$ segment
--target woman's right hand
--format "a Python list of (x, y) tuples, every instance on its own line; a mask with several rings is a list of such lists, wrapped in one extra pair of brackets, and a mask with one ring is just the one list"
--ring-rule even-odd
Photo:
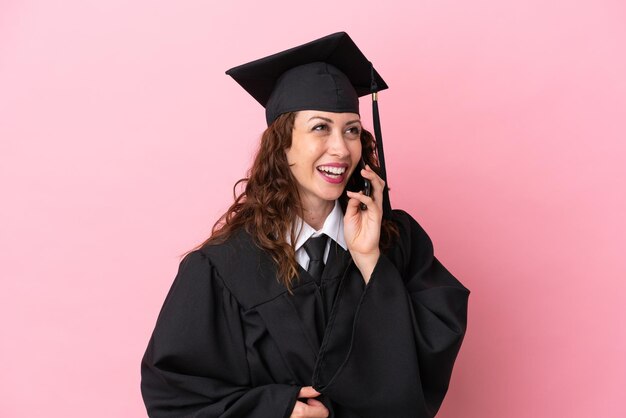
[(326, 418), (330, 415), (328, 409), (319, 401), (314, 398), (321, 394), (310, 386), (302, 387), (298, 395), (298, 398), (308, 398), (306, 403), (297, 400), (290, 416), (290, 418)]

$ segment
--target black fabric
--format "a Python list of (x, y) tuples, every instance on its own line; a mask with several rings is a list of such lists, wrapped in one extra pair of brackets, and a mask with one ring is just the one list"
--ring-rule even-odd
[(323, 394), (322, 400), (335, 418), (406, 418), (434, 417), (445, 395), (455, 359), (465, 332), (468, 291), (435, 258), (430, 240), (420, 226), (406, 213), (394, 210), (393, 217), (402, 232), (399, 241), (387, 254), (381, 256), (367, 286), (348, 253), (333, 242), (319, 288), (303, 268), (291, 294), (277, 281), (272, 258), (255, 246), (250, 236), (241, 230), (223, 244), (203, 247), (185, 257), (162, 309), (142, 362), (142, 392), (149, 415), (153, 417), (289, 417), (301, 386), (312, 385)]
[(290, 49), (229, 69), (226, 73), (236, 81), (266, 109), (266, 119), (268, 126), (282, 113), (303, 110), (315, 110), (335, 112), (348, 112), (359, 113), (358, 97), (388, 88), (387, 84), (373, 68), (371, 64), (346, 32), (338, 32)]
[(266, 119), (268, 126), (281, 114), (288, 112), (304, 110), (314, 110), (334, 112), (344, 112), (360, 114), (358, 95), (346, 75), (332, 65), (320, 61), (295, 67), (283, 74), (279, 79), (266, 105)]
[(316, 282), (319, 285), (325, 265), (323, 260), (327, 242), (329, 236), (323, 235), (316, 237), (311, 237), (304, 243), (303, 247), (310, 259), (308, 264), (307, 271), (313, 278)]

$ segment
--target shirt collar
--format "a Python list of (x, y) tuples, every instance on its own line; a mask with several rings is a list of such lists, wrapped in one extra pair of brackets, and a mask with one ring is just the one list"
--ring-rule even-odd
[[(345, 239), (343, 225), (343, 213), (338, 201), (336, 199), (334, 207), (325, 220), (321, 229), (317, 231), (303, 220), (299, 218), (300, 224), (300, 229), (295, 243), (294, 250), (298, 251), (311, 236), (319, 236), (322, 234), (326, 234), (345, 250), (347, 251), (347, 245)], [(287, 241), (290, 242), (289, 237), (287, 237)]]

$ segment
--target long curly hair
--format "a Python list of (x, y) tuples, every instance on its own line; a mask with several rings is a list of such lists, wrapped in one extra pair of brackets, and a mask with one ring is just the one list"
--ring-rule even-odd
[[(290, 291), (294, 280), (298, 277), (298, 265), (296, 260), (294, 247), (290, 244), (296, 242), (298, 218), (304, 219), (302, 206), (296, 180), (292, 173), (287, 160), (286, 151), (291, 146), (292, 134), (296, 112), (289, 112), (279, 116), (262, 134), (260, 145), (246, 177), (236, 182), (233, 188), (234, 202), (213, 226), (211, 236), (196, 248), (225, 242), (238, 228), (243, 228), (253, 239), (256, 245), (271, 255), (277, 267), (278, 280)], [(371, 133), (362, 128), (360, 138), (362, 146), (362, 159), (379, 175), (379, 166), (375, 151), (375, 140)], [(385, 218), (382, 225), (380, 246), (383, 251), (389, 248), (398, 233), (397, 225)], [(346, 189), (356, 191), (362, 189), (363, 179), (357, 168), (348, 180)], [(348, 199), (345, 193), (339, 198), (340, 206), (345, 211)]]

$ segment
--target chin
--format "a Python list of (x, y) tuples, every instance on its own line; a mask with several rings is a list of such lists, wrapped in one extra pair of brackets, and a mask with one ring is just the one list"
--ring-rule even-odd
[(343, 189), (344, 191), (343, 187), (340, 191), (332, 193), (327, 193), (320, 195), (320, 199), (321, 198), (328, 201), (333, 201), (333, 202), (339, 198), (343, 193)]
[(318, 199), (325, 200), (331, 202), (333, 202), (338, 199), (343, 195), (346, 185), (342, 183), (340, 184), (332, 185), (322, 184), (324, 185), (319, 185), (314, 189), (312, 191), (314, 196)]

